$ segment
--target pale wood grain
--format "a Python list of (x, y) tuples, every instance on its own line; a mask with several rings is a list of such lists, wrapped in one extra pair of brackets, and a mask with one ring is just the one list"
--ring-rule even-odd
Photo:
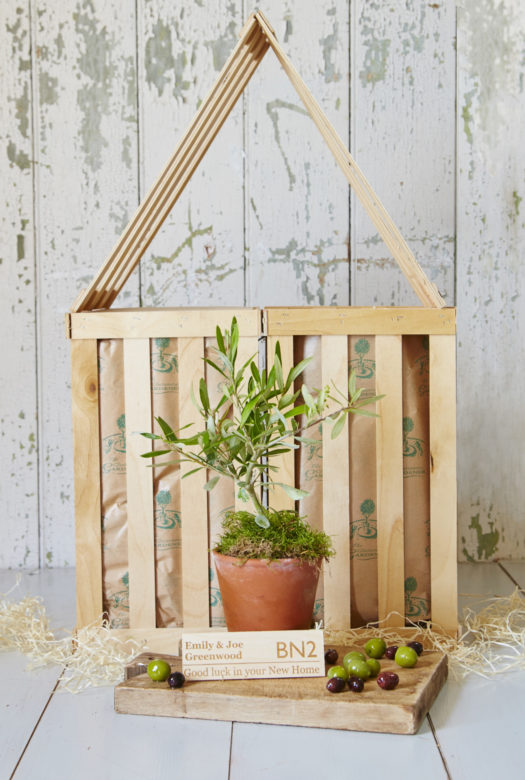
[(31, 61), (31, 26), (27, 11), (12, 3), (4, 3), (1, 10), (0, 37), (0, 56), (2, 60), (0, 87), (1, 120), (0, 125), (0, 179), (3, 194), (0, 215), (0, 309), (2, 316), (2, 346), (3, 369), (0, 373), (0, 399), (2, 434), (1, 469), (2, 479), (0, 484), (4, 534), (10, 542), (0, 547), (0, 566), (19, 566), (32, 567), (40, 565), (38, 471), (41, 444), (37, 410), (36, 349), (38, 334), (36, 326), (36, 300), (37, 290), (34, 241), (33, 200), (34, 169), (32, 163), (34, 138), (31, 117), (31, 70), (27, 66)]
[[(455, 136), (456, 64), (455, 59), (456, 3), (435, 4), (420, 0), (392, 4), (384, 0), (372, 3), (362, 0), (352, 2), (350, 59), (351, 89), (350, 133), (352, 153), (375, 188), (423, 268), (449, 304), (454, 304), (456, 192), (456, 170), (462, 167), (462, 159), (456, 159), (454, 140)], [(417, 305), (416, 296), (394, 262), (390, 258), (356, 196), (352, 192), (350, 247), (352, 262), (351, 303), (359, 305)], [(459, 212), (467, 206), (468, 200), (458, 203)]]
[(447, 633), (455, 635), (457, 628), (457, 492), (456, 469), (456, 401), (455, 338), (451, 336), (431, 336), (429, 343), (430, 373), (430, 392), (429, 407), (430, 429), (430, 527), (431, 611), (432, 621)]
[[(379, 620), (385, 619), (385, 626), (404, 626), (404, 539), (403, 500), (402, 391), (402, 336), (376, 336), (375, 345), (376, 375), (376, 393), (385, 396), (378, 404), (379, 417), (376, 421), (377, 532), (378, 606)], [(392, 611), (397, 613), (387, 617)]]
[(141, 454), (149, 449), (148, 443), (140, 436), (140, 432), (150, 432), (152, 425), (152, 407), (150, 365), (150, 339), (124, 339), (124, 382), (126, 429), (126, 470), (129, 588), (129, 617), (131, 626), (141, 628), (155, 627), (156, 621), (154, 528), (153, 473), (147, 462), (141, 458)]
[(98, 618), (102, 612), (101, 498), (100, 489), (100, 427), (98, 397), (98, 353), (96, 340), (71, 341), (73, 432), (73, 457), (75, 464), (75, 505), (77, 604), (77, 625), (82, 626), (90, 623)]
[[(293, 365), (293, 336), (276, 339), (272, 337), (267, 337), (267, 349), (266, 360), (267, 367), (271, 367), (275, 356), (275, 345), (279, 341), (281, 352), (283, 374), (286, 378)], [(295, 487), (295, 455), (293, 449), (272, 459), (270, 464), (277, 468), (279, 472), (273, 472), (272, 476), (275, 481)], [(274, 488), (269, 495), (269, 505), (276, 510), (295, 510), (295, 501), (291, 498), (280, 488)]]
[[(324, 621), (327, 628), (350, 628), (350, 486), (348, 424), (346, 419), (343, 430), (335, 440), (331, 439), (332, 426), (325, 421), (322, 430), (323, 486), (322, 498), (323, 530), (331, 536), (336, 554), (323, 568), (324, 608)], [(322, 386), (330, 385), (333, 391), (333, 383), (348, 398), (348, 336), (329, 336), (321, 337)], [(345, 404), (343, 400), (339, 402), (329, 402), (326, 412), (332, 411)]]
[(274, 336), (298, 334), (309, 335), (374, 335), (455, 333), (456, 313), (454, 308), (437, 309), (392, 307), (385, 308), (373, 307), (331, 307), (303, 307), (267, 308), (266, 313), (268, 334)]
[[(207, 478), (207, 473), (204, 469), (181, 481), (182, 583), (183, 622), (185, 626), (209, 627), (208, 548), (208, 505), (207, 494), (203, 487)], [(179, 420), (181, 425), (192, 423), (199, 425), (202, 421), (191, 399), (190, 388), (192, 388), (197, 399), (199, 379), (204, 378), (204, 340), (200, 338), (179, 338), (178, 343), (179, 381)], [(182, 477), (195, 467), (194, 463), (181, 463), (181, 473)]]
[[(438, 653), (426, 652), (419, 658), (417, 666), (409, 670), (401, 670), (399, 686), (393, 691), (384, 691), (372, 681), (358, 697), (350, 690), (334, 696), (326, 690), (323, 678), (303, 678), (299, 687), (295, 679), (188, 682), (176, 694), (165, 685), (152, 682), (147, 675), (139, 675), (126, 680), (115, 688), (115, 708), (117, 712), (185, 718), (223, 719), (250, 722), (309, 726), (325, 728), (360, 731), (378, 731), (384, 733), (413, 734), (417, 732), (426, 713), (433, 703), (447, 677), (447, 658)], [(383, 661), (384, 670), (400, 670), (393, 661)], [(181, 668), (180, 658), (173, 658), (171, 664), (173, 671)], [(346, 648), (338, 647), (339, 652), (344, 654)]]
[(176, 309), (143, 309), (71, 313), (71, 337), (75, 339), (92, 338), (114, 338), (213, 337), (217, 326), (229, 329), (233, 315), (237, 317), (240, 333), (244, 336), (257, 336), (259, 332), (259, 312), (255, 309), (201, 309), (180, 308)]

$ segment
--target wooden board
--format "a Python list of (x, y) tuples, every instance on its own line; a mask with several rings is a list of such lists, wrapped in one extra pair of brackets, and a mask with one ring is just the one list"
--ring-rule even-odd
[[(369, 680), (361, 694), (345, 691), (339, 694), (331, 694), (325, 689), (326, 678), (201, 682), (186, 682), (182, 689), (170, 690), (167, 683), (155, 683), (144, 673), (135, 674), (151, 656), (142, 656), (135, 660), (127, 674), (128, 679), (116, 686), (114, 704), (118, 713), (290, 725), (357, 731), (368, 731), (403, 734), (415, 734), (446, 680), (448, 670), (447, 657), (435, 652), (423, 652), (415, 669), (402, 669), (386, 659), (381, 660), (382, 671), (396, 671), (401, 679), (396, 690), (390, 691), (381, 690), (375, 680)], [(182, 668), (180, 658), (173, 656), (170, 661), (173, 672)], [(336, 646), (341, 656), (350, 649)]]

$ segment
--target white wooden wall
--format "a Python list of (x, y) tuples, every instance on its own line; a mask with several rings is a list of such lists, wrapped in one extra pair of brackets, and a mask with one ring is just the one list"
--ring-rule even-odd
[[(213, 82), (252, 6), (243, 0), (195, 0), (185, 3), (157, 0), (2, 0), (0, 7), (0, 293), (2, 368), (0, 375), (1, 465), (0, 474), (2, 539), (0, 566), (60, 566), (74, 563), (69, 346), (64, 333), (64, 313), (103, 260)], [(460, 4), (422, 0), (266, 0), (261, 6), (290, 56), (357, 159), (432, 280), (458, 309), (459, 495), (461, 557), (524, 557), (525, 328), (522, 259), (525, 236), (524, 59), (525, 14), (521, 0), (464, 0)], [(120, 305), (409, 304), (417, 302), (338, 171), (270, 51), (188, 189), (121, 296)]]

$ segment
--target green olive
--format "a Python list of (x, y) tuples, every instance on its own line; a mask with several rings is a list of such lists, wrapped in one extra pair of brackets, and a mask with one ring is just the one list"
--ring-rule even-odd
[(346, 664), (346, 669), (349, 676), (357, 676), (363, 680), (367, 680), (371, 675), (371, 671), (367, 661), (358, 658), (354, 658), (349, 660), (348, 664)]
[(376, 637), (371, 639), (366, 643), (364, 648), (366, 653), (372, 658), (377, 659), (381, 658), (384, 654), (386, 649), (386, 643), (382, 638)]
[(171, 672), (170, 665), (165, 660), (159, 659), (154, 659), (148, 664), (147, 669), (148, 676), (155, 681), (165, 681), (169, 676)]
[(362, 653), (357, 651), (352, 651), (345, 654), (343, 660), (343, 664), (345, 668), (348, 668), (348, 664), (352, 661), (356, 659), (364, 661), (366, 660), (366, 656)]
[(414, 667), (418, 660), (418, 655), (416, 651), (412, 648), (407, 646), (399, 646), (395, 654), (395, 662), (402, 667), (409, 668)]
[(381, 668), (379, 661), (374, 658), (370, 658), (366, 660), (366, 662), (370, 669), (370, 676), (375, 677), (377, 676)]
[(348, 677), (348, 672), (343, 666), (337, 665), (330, 668), (327, 673), (328, 678), (336, 677), (340, 678), (345, 681), (346, 681)]

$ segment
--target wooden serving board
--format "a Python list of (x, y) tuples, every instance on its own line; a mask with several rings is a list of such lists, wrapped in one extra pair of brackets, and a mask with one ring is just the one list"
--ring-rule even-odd
[[(403, 669), (387, 659), (380, 660), (382, 671), (396, 671), (400, 679), (398, 687), (392, 691), (381, 690), (374, 678), (366, 682), (363, 692), (358, 694), (347, 690), (338, 694), (331, 694), (326, 689), (326, 678), (300, 678), (185, 682), (184, 688), (173, 690), (165, 683), (151, 681), (145, 672), (148, 661), (155, 657), (163, 657), (170, 662), (173, 671), (181, 670), (181, 658), (173, 656), (155, 656), (148, 654), (141, 655), (128, 667), (125, 681), (115, 687), (114, 709), (119, 713), (317, 727), (335, 729), (404, 734), (415, 734), (446, 680), (448, 671), (447, 656), (436, 652), (424, 651), (414, 669)], [(342, 648), (335, 645), (341, 658), (351, 648)]]

